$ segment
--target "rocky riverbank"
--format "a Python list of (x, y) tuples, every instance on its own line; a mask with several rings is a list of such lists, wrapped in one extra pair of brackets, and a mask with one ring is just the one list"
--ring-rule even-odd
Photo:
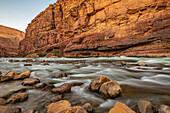
[[(0, 73), (1, 74), (0, 79), (0, 111), (3, 113), (39, 113), (39, 112), (43, 113), (47, 112), (48, 113), (54, 113), (58, 112), (67, 113), (124, 113), (168, 113), (170, 108), (168, 105), (158, 104), (153, 103), (153, 104), (146, 99), (139, 99), (134, 103), (129, 104), (125, 102), (122, 102), (121, 98), (125, 98), (129, 97), (132, 98), (133, 93), (137, 93), (135, 88), (119, 84), (119, 80), (109, 78), (105, 76), (101, 76), (90, 79), (90, 83), (86, 84), (81, 78), (76, 78), (80, 80), (74, 82), (61, 82), (64, 80), (68, 80), (72, 79), (72, 75), (66, 71), (62, 73), (55, 74), (55, 76), (50, 76), (60, 82), (57, 84), (53, 81), (46, 82), (42, 79), (35, 77), (35, 67), (34, 69), (22, 71), (16, 72), (18, 71), (11, 71), (4, 73), (4, 71)], [(95, 64), (93, 65), (104, 63), (106, 68), (107, 64), (116, 66), (121, 67), (137, 67), (141, 70), (147, 70), (147, 68), (155, 66), (155, 71), (163, 70), (164, 67), (158, 69), (157, 64), (153, 65), (145, 62), (125, 61), (101, 61), (96, 62), (84, 61), (59, 61), (43, 60), (45, 61), (39, 60), (28, 59), (22, 60), (17, 60), (9, 59), (11, 66), (13, 63), (25, 65), (24, 68), (33, 67), (36, 63), (39, 66), (44, 66), (39, 69), (53, 65), (63, 63), (63, 67), (66, 64), (76, 65), (80, 65)], [(83, 93), (80, 93), (82, 96), (74, 93), (76, 88), (78, 92), (82, 92), (81, 90), (84, 86), (87, 94), (91, 94), (91, 97), (96, 96), (99, 100), (93, 101), (95, 100), (89, 100), (85, 97)], [(108, 109), (103, 109), (102, 105), (98, 106), (100, 99), (107, 101), (111, 101), (113, 103), (109, 103), (113, 106)], [(139, 94), (135, 94), (134, 99), (137, 99)], [(44, 65), (44, 63), (48, 63), (48, 65)], [(168, 68), (168, 65), (165, 67)], [(107, 73), (104, 74), (107, 75)]]

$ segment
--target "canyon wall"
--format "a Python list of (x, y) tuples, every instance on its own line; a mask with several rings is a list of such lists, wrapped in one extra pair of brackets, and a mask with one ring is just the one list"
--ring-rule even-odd
[(18, 55), (19, 49), (19, 42), (23, 39), (25, 38), (25, 33), (21, 31), (11, 28), (0, 25), (0, 57), (13, 57)]
[(30, 53), (45, 52), (49, 52), (54, 49), (58, 49), (63, 52), (64, 57), (82, 57), (115, 56), (125, 55), (128, 56), (144, 56), (157, 57), (166, 56), (170, 57), (170, 0), (58, 0), (55, 4), (51, 4), (46, 10), (37, 15), (28, 26), (26, 31), (26, 35), (25, 39), (21, 41), (20, 46), (20, 55), (26, 55)]

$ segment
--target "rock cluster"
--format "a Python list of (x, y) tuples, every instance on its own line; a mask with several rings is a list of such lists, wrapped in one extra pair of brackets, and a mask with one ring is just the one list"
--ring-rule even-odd
[(89, 89), (91, 89), (93, 91), (98, 91), (106, 97), (104, 98), (114, 98), (120, 94), (121, 94), (122, 90), (118, 83), (116, 81), (112, 81), (108, 78), (103, 76), (101, 76), (97, 78), (91, 82)]
[(169, 9), (170, 5), (169, 0), (129, 0), (131, 1), (123, 0), (69, 0), (58, 0), (55, 4), (51, 4), (47, 9), (36, 16), (28, 26), (26, 30), (26, 34), (25, 39), (21, 41), (19, 49), (20, 49), (20, 55), (26, 55), (30, 53), (43, 52), (49, 52), (55, 49), (59, 49), (63, 53), (65, 57), (82, 57), (115, 56), (125, 55), (128, 56), (170, 56), (170, 51), (168, 47), (170, 46), (169, 40), (170, 18)]

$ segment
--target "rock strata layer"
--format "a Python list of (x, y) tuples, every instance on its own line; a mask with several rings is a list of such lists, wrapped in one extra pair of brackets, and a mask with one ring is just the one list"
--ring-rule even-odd
[(0, 25), (0, 57), (10, 57), (17, 56), (19, 51), (19, 43), (21, 40), (25, 38), (25, 33), (21, 31), (11, 28)]
[(170, 2), (169, 0), (115, 0), (62, 0), (58, 0), (55, 4), (51, 4), (47, 9), (39, 14), (28, 26), (26, 30), (26, 38), (20, 42), (20, 55), (26, 55), (30, 53), (43, 52), (49, 52), (54, 49), (58, 49), (62, 52), (65, 57), (88, 57), (111, 56), (118, 56), (122, 55), (131, 56), (149, 56), (153, 57), (170, 56)]

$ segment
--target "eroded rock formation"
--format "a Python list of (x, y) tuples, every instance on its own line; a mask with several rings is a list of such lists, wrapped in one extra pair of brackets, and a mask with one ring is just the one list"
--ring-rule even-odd
[(109, 56), (118, 56), (122, 55), (131, 56), (170, 56), (170, 0), (59, 0), (54, 4), (50, 5), (47, 9), (39, 14), (28, 26), (26, 32), (26, 37), (20, 44), (20, 55), (24, 55), (35, 52), (39, 52), (43, 51), (48, 52), (52, 51), (54, 49), (60, 49), (63, 53), (65, 57), (86, 57)]
[(0, 25), (0, 57), (9, 57), (16, 56), (18, 54), (19, 50), (18, 47), (19, 49), (19, 42), (23, 39), (25, 38), (25, 33), (21, 31), (11, 28)]

